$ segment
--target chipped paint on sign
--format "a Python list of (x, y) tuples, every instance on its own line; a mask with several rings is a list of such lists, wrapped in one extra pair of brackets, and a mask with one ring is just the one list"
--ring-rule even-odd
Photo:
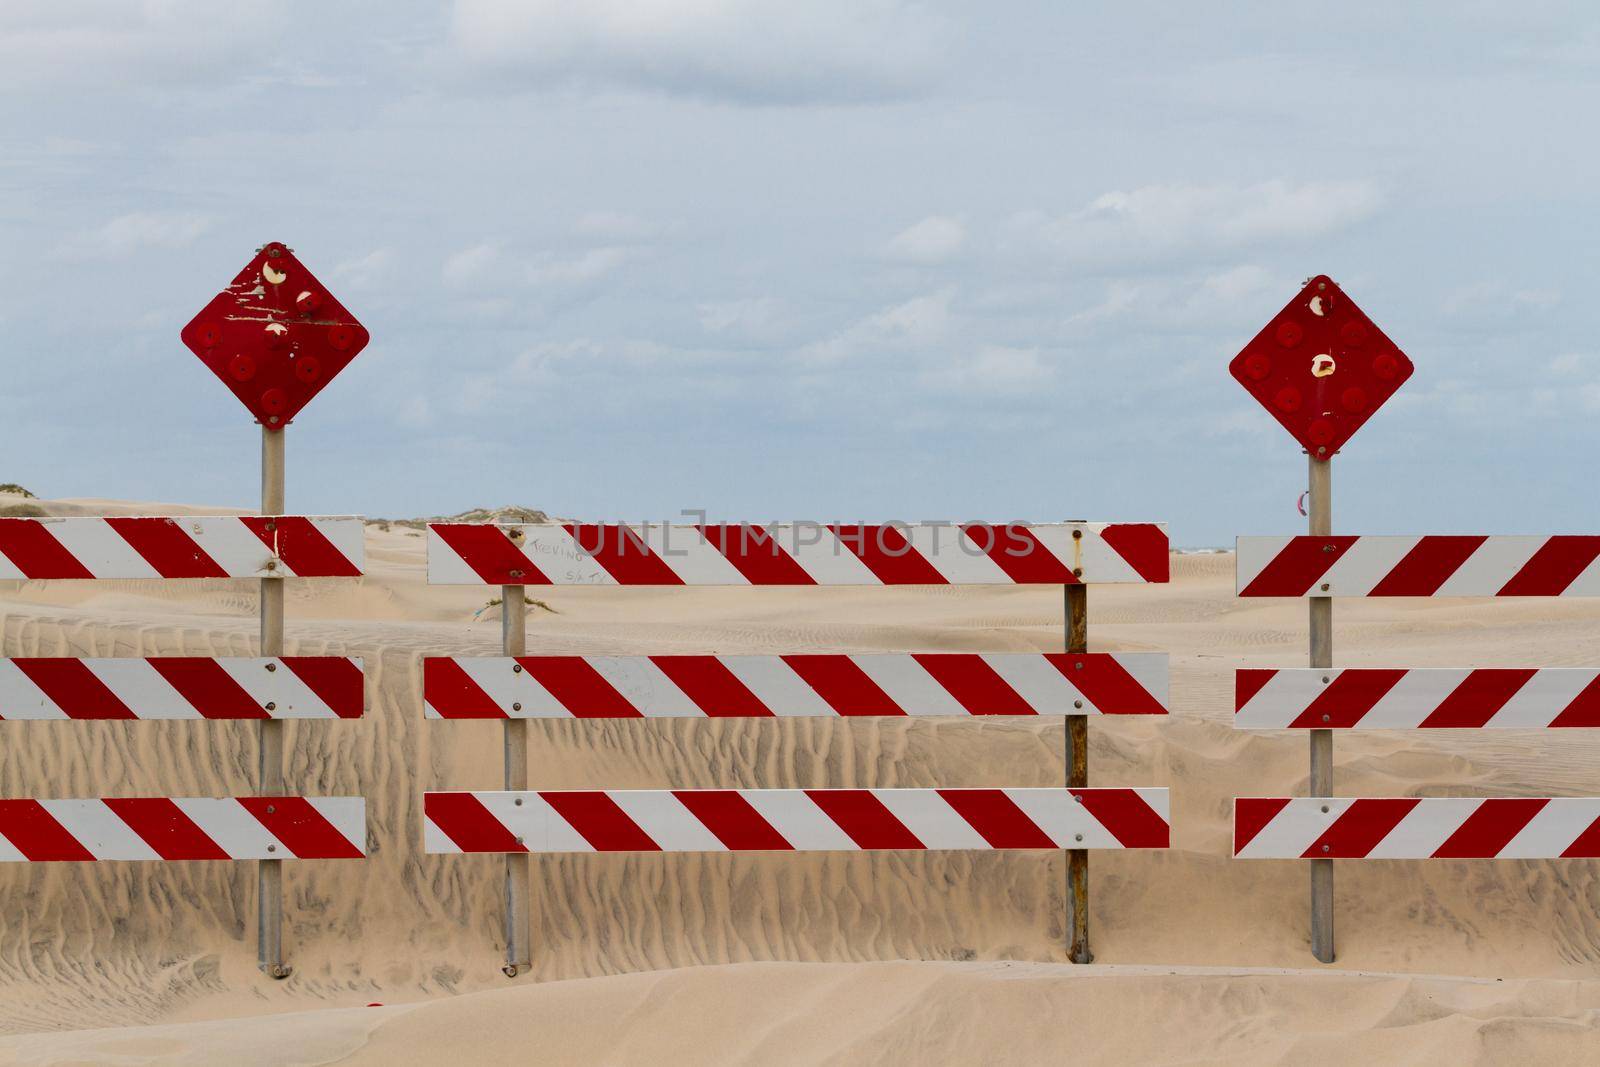
[(280, 430), (366, 346), (370, 334), (283, 244), (275, 242), (264, 246), (224, 291), (216, 296), (182, 331), (183, 342), (269, 430)]

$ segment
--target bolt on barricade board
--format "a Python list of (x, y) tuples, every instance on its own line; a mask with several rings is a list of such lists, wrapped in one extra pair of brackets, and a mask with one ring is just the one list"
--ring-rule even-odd
[(1237, 542), (1237, 586), (1240, 597), (1415, 597), (1600, 596), (1600, 535), (1520, 536), (1462, 535), (1414, 536), (1350, 536), (1238, 537)]
[(1168, 709), (1167, 655), (1160, 653), (1039, 654), (875, 653), (861, 654), (457, 657), (427, 657), (423, 664), (423, 701), (428, 718), (565, 718), (875, 716), (1059, 716), (1078, 714), (1166, 714)]
[(1251, 798), (1235, 800), (1235, 856), (1242, 859), (1265, 858), (1422, 859), (1432, 858), (1492, 858), (1515, 859), (1600, 857), (1600, 798)]
[(168, 861), (362, 858), (365, 854), (365, 800), (360, 797), (257, 796), (216, 798), (0, 799), (0, 861), (52, 862), (65, 861)]
[(1166, 849), (1170, 838), (1169, 795), (1165, 788), (1130, 789), (984, 788), (902, 789), (745, 789), (428, 792), (424, 798), (426, 850), (431, 853), (491, 852), (627, 852), (1095, 849)]
[(1333, 668), (1325, 669), (1241, 669), (1236, 672), (1235, 726), (1249, 729), (1511, 729), (1600, 727), (1600, 670), (1584, 668)]
[(300, 656), (219, 658), (185, 657), (106, 658), (16, 657), (0, 660), (0, 720), (315, 719), (362, 717), (365, 707), (363, 666), (360, 658)]
[(429, 581), (434, 584), (555, 585), (725, 585), (744, 586), (1147, 583), (1169, 581), (1168, 545), (1164, 527), (1149, 523), (991, 524), (987, 523), (702, 525), (548, 524), (511, 525), (435, 523), (428, 528)]
[(268, 515), (254, 516), (0, 518), (0, 580), (181, 579), (299, 577), (353, 577), (361, 575), (364, 530), (360, 518)]

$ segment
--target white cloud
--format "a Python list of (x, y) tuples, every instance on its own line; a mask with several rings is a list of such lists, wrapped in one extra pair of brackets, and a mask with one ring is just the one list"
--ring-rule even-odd
[(1544, 289), (1512, 289), (1496, 282), (1481, 282), (1459, 286), (1452, 290), (1444, 302), (1443, 309), (1449, 318), (1474, 322), (1479, 322), (1549, 312), (1561, 303), (1563, 295), (1560, 291)]
[(400, 426), (413, 430), (430, 428), (435, 422), (436, 418), (430, 397), (425, 393), (415, 393), (406, 396), (394, 404), (387, 407), (392, 413), (396, 421)]
[(646, 243), (657, 240), (673, 231), (676, 227), (643, 219), (623, 212), (609, 211), (593, 211), (580, 216), (573, 228), (578, 235), (611, 243)]
[(1266, 294), (1284, 292), (1285, 280), (1258, 265), (1245, 264), (1204, 277), (1195, 288), (1190, 300), (1192, 306), (1211, 306), (1236, 304)]
[(458, 250), (446, 258), (441, 271), (443, 280), (449, 285), (480, 291), (498, 292), (510, 288), (542, 287), (583, 285), (603, 278), (637, 255), (637, 249), (627, 247), (603, 246), (570, 253), (541, 252), (527, 256), (514, 255), (495, 242), (484, 242)]
[(1071, 332), (1110, 336), (1126, 336), (1128, 332), (1192, 332), (1218, 330), (1224, 337), (1263, 322), (1300, 288), (1297, 280), (1251, 263), (1213, 272), (1194, 271), (1132, 278), (1115, 276), (1105, 283), (1101, 296), (1090, 305), (1065, 316), (1060, 322)]
[(448, 406), (458, 414), (474, 414), (488, 409), (505, 398), (507, 389), (539, 389), (547, 396), (560, 394), (583, 399), (576, 410), (585, 410), (590, 403), (599, 404), (611, 411), (619, 411), (663, 390), (682, 389), (700, 398), (737, 391), (747, 379), (738, 372), (743, 361), (740, 353), (726, 349), (676, 347), (645, 339), (576, 337), (571, 339), (538, 342), (507, 359), (496, 357), (490, 370), (474, 369), (461, 373), (454, 383)]
[(475, 74), (485, 70), (532, 85), (613, 88), (754, 103), (782, 104), (891, 99), (921, 90), (938, 73), (947, 31), (943, 21), (906, 0), (587, 0), (455, 0), (450, 39), (459, 57)]
[(884, 248), (884, 255), (892, 260), (923, 265), (934, 265), (948, 262), (960, 252), (966, 241), (966, 228), (961, 220), (946, 216), (929, 216), (902, 231), (889, 241)]
[(276, 50), (264, 45), (295, 21), (288, 4), (221, 4), (208, 0), (149, 0), (140, 4), (123, 0), (7, 0), (0, 4), (0, 86), (58, 85), (74, 88), (135, 82), (142, 88), (234, 79), (265, 62)]
[(601, 247), (587, 250), (573, 257), (546, 256), (528, 266), (525, 273), (526, 281), (534, 286), (583, 284), (597, 280), (609, 274), (634, 257), (634, 250), (621, 247)]
[(353, 290), (369, 290), (377, 288), (389, 279), (396, 256), (389, 248), (379, 248), (360, 256), (337, 264), (331, 273), (334, 277)]
[(1320, 237), (1367, 219), (1378, 211), (1384, 200), (1374, 183), (1359, 180), (1294, 183), (1275, 180), (1253, 185), (1153, 185), (1102, 194), (1081, 210), (1057, 217), (1031, 211), (1012, 218), (1013, 236), (1073, 261), (1107, 264), (1174, 258), (1197, 249), (1236, 248)]
[(1107, 285), (1104, 296), (1097, 302), (1086, 309), (1069, 315), (1065, 321), (1070, 325), (1086, 325), (1117, 318), (1139, 306), (1150, 289), (1150, 285), (1143, 285), (1121, 280), (1114, 280)]
[(456, 251), (447, 257), (442, 268), (442, 276), (445, 283), (461, 286), (471, 285), (487, 278), (501, 258), (501, 252), (498, 246), (489, 242), (484, 242)]
[(1038, 348), (985, 345), (973, 356), (930, 371), (922, 375), (921, 381), (926, 387), (938, 391), (967, 394), (978, 393), (1013, 396), (1030, 392), (1048, 384), (1053, 377), (1053, 370), (1041, 361)]
[(924, 348), (943, 342), (951, 329), (952, 317), (950, 306), (954, 292), (946, 290), (923, 295), (883, 309), (849, 326), (827, 339), (807, 346), (800, 351), (801, 359), (818, 364), (834, 364), (887, 351), (901, 351), (911, 348)]
[(768, 339), (784, 330), (788, 319), (785, 302), (773, 297), (759, 297), (734, 300), (699, 303), (696, 309), (701, 327), (709, 334), (751, 339)]
[(508, 371), (520, 379), (532, 380), (542, 378), (556, 368), (569, 363), (578, 363), (591, 368), (606, 364), (620, 364), (642, 366), (658, 362), (670, 352), (664, 346), (648, 341), (611, 341), (589, 338), (578, 338), (566, 341), (541, 343), (523, 351), (511, 363)]
[(204, 215), (188, 213), (135, 212), (117, 217), (97, 228), (80, 232), (67, 239), (58, 250), (59, 257), (71, 260), (105, 260), (120, 259), (147, 249), (175, 249), (187, 247), (211, 228), (212, 220)]
[[(1600, 410), (1600, 353), (1575, 351), (1561, 354), (1550, 360), (1547, 366), (1549, 377), (1553, 380), (1543, 387), (1555, 394), (1551, 407), (1560, 407), (1573, 402), (1583, 411), (1590, 412)], [(1513, 404), (1511, 408), (1519, 408), (1525, 405)]]

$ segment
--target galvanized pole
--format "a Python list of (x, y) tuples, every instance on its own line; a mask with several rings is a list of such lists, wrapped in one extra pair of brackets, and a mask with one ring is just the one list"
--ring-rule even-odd
[[(531, 857), (527, 854), (506, 854), (505, 901), (506, 975), (512, 977), (531, 969), (530, 927)], [(528, 720), (510, 717), (504, 724), (504, 789), (520, 791), (528, 789)], [(505, 656), (523, 656), (526, 650), (526, 607), (525, 586), (502, 586), (502, 645)], [(514, 541), (521, 534), (518, 530), (513, 535)]]
[[(287, 978), (291, 970), (284, 962), (282, 942), (282, 860), (258, 861), (258, 966), (274, 979)], [(264, 516), (281, 516), (285, 509), (285, 429), (270, 430), (262, 425), (262, 479), (261, 512)], [(262, 796), (279, 796), (285, 793), (283, 761), (283, 720), (270, 719), (259, 722), (258, 789)], [(260, 580), (260, 655), (277, 657), (283, 653), (284, 612), (284, 583), (280, 573)]]
[[(1069, 935), (1069, 956), (1073, 963), (1086, 964), (1094, 961), (1089, 946), (1088, 921), (1088, 850), (1067, 850), (1067, 893), (1070, 928)], [(1088, 786), (1087, 741), (1087, 716), (1071, 715), (1066, 717), (1066, 743), (1067, 787), (1083, 788)], [(1087, 653), (1087, 585), (1065, 586), (1066, 648), (1067, 653)]]
[[(1322, 963), (1334, 962), (1333, 859), (1311, 859), (1311, 937), (1314, 956)], [(1309, 458), (1309, 533), (1313, 536), (1331, 536), (1331, 458), (1319, 459), (1313, 455)], [(1333, 599), (1326, 596), (1313, 596), (1309, 601), (1309, 666), (1313, 668), (1332, 668)], [(1313, 729), (1310, 733), (1310, 795), (1317, 797), (1333, 796), (1333, 731)]]

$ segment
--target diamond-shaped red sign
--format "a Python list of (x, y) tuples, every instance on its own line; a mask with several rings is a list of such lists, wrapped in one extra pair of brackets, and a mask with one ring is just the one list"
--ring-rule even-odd
[(181, 332), (182, 340), (268, 429), (280, 430), (369, 343), (369, 333), (316, 279), (282, 243), (264, 245), (225, 290), (214, 298)]
[(1413, 363), (1330, 278), (1317, 275), (1229, 364), (1233, 377), (1274, 416), (1313, 457), (1331, 458), (1413, 373)]

